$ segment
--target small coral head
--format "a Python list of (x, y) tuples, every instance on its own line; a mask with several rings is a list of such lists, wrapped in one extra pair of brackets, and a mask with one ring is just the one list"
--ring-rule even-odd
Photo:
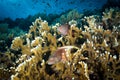
[(69, 31), (70, 27), (70, 25), (68, 24), (62, 24), (64, 25), (60, 25), (57, 29), (62, 35), (67, 35)]

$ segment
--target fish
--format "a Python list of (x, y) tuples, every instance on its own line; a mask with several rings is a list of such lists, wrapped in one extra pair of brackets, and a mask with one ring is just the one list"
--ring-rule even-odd
[(46, 3), (48, 7), (50, 7), (52, 6), (48, 3)]
[(75, 2), (76, 1), (72, 1), (67, 4), (74, 4)]
[(57, 48), (57, 49), (49, 58), (47, 62), (49, 66), (50, 65), (55, 64), (59, 62), (63, 62), (63, 63), (67, 61), (68, 61), (68, 59), (66, 55), (68, 54), (66, 51), (66, 49), (70, 49), (74, 47), (75, 46), (63, 46), (65, 47), (61, 47)]
[(80, 3), (82, 3), (86, 0), (80, 0)]
[(56, 3), (58, 0), (55, 0)]
[(69, 33), (70, 25), (68, 24), (62, 24), (64, 25), (60, 25), (57, 29), (61, 34), (65, 36), (66, 35)]

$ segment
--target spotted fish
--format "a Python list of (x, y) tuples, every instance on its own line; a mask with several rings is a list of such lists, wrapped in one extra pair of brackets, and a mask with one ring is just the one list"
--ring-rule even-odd
[(69, 49), (75, 47), (73, 46), (63, 46), (65, 47), (61, 47), (56, 50), (49, 58), (48, 61), (49, 66), (50, 65), (54, 64), (58, 62), (64, 62), (68, 60), (66, 56), (67, 52), (66, 54), (66, 49)]

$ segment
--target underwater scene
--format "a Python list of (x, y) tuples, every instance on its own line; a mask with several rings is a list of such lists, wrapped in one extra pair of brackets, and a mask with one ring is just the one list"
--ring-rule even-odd
[(0, 0), (0, 80), (120, 80), (120, 0)]

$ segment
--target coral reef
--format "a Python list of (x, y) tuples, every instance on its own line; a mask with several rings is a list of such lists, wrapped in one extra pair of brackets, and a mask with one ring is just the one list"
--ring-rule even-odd
[(8, 28), (9, 27), (7, 23), (1, 23), (0, 26), (0, 52), (4, 52), (8, 50), (6, 49), (11, 47), (10, 46), (12, 42), (12, 40), (15, 38), (13, 37), (19, 36), (25, 34), (25, 32), (18, 27), (16, 27), (12, 29)]
[(67, 12), (67, 13), (60, 16), (60, 18), (58, 18), (53, 22), (58, 22), (62, 24), (68, 23), (69, 21), (73, 20), (77, 20), (83, 17), (84, 14), (80, 14), (77, 10), (73, 9), (75, 10), (71, 10)]
[(15, 73), (15, 65), (16, 67), (15, 60), (17, 59), (16, 56), (17, 55), (15, 55), (9, 51), (4, 52), (6, 53), (0, 52), (0, 80), (6, 80), (10, 79), (11, 75)]
[[(16, 27), (17, 28), (9, 29), (9, 27), (7, 23), (1, 23), (0, 26), (0, 80), (9, 80), (12, 74), (15, 73), (15, 66), (17, 66), (16, 61), (18, 59), (19, 53), (18, 55), (19, 51), (14, 51), (10, 49), (11, 44), (13, 39), (14, 39), (15, 36), (18, 36), (24, 34), (24, 32), (20, 29)], [(17, 54), (17, 55), (14, 54), (18, 53)]]
[[(29, 29), (28, 33), (25, 34), (21, 36), (15, 37), (13, 41), (12, 42), (10, 49), (8, 49), (9, 54), (12, 54), (8, 56), (10, 57), (4, 58), (0, 58), (2, 62), (7, 60), (11, 61), (5, 64), (1, 64), (2, 68), (0, 72), (0, 79), (3, 77), (1, 73), (6, 73), (6, 78), (4, 76), (4, 79), (9, 78), (9, 80), (11, 76), (11, 80), (118, 80), (120, 79), (119, 74), (120, 76), (120, 26), (118, 22), (116, 24), (114, 21), (118, 20), (117, 15), (119, 18), (119, 14), (115, 14), (116, 17), (112, 18), (113, 17), (109, 16), (113, 20), (113, 24), (111, 25), (107, 23), (108, 16), (106, 19), (107, 14), (112, 11), (108, 11), (108, 13), (104, 12), (102, 17), (101, 19), (99, 15), (94, 15), (82, 18), (83, 21), (87, 23), (87, 25), (83, 25), (84, 29), (80, 26), (82, 28), (78, 28), (77, 21), (71, 19), (71, 21), (68, 21), (69, 28), (67, 33), (65, 34), (67, 35), (62, 35), (60, 31), (57, 29), (59, 28), (61, 24), (57, 23), (53, 26), (49, 26), (47, 21), (40, 19), (42, 18), (37, 18), (32, 24)], [(108, 27), (108, 28), (104, 28), (105, 26), (102, 21), (106, 21), (105, 25), (106, 23)], [(11, 71), (10, 72), (6, 71), (3, 66), (7, 69)], [(6, 55), (5, 53), (1, 55)], [(110, 25), (112, 28), (109, 27)], [(12, 66), (7, 66), (10, 65)]]
[(120, 9), (118, 8), (113, 8), (115, 9), (111, 8), (109, 9), (105, 9), (105, 12), (103, 12), (103, 16), (102, 20), (104, 24), (105, 29), (106, 28), (110, 28), (109, 29), (113, 27), (114, 26), (119, 26), (120, 24)]

